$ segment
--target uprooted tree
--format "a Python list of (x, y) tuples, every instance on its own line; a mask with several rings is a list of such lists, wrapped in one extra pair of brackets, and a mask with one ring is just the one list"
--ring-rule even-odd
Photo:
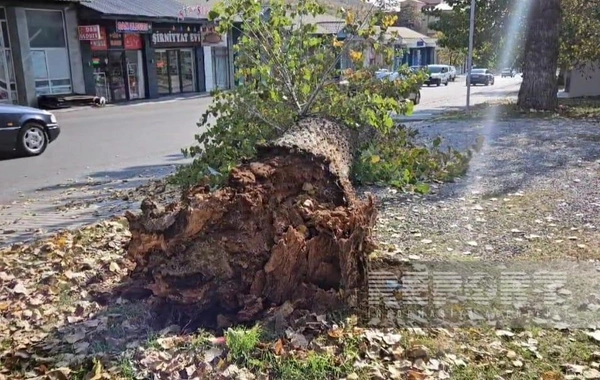
[(442, 152), (412, 145), (404, 130), (395, 128), (391, 113), (407, 113), (412, 105), (400, 100), (419, 87), (424, 77), (405, 70), (401, 80), (381, 80), (375, 74), (375, 67), (365, 67), (363, 52), (373, 56), (380, 66), (389, 66), (395, 56), (391, 38), (386, 31), (395, 19), (385, 16), (381, 25), (373, 25), (368, 22), (379, 9), (373, 5), (365, 20), (360, 20), (348, 11), (339, 34), (320, 34), (312, 20), (325, 10), (315, 2), (306, 1), (294, 6), (278, 1), (271, 2), (268, 14), (254, 0), (232, 0), (210, 14), (219, 21), (221, 33), (240, 26), (244, 33), (236, 48), (237, 79), (243, 83), (231, 91), (215, 94), (213, 103), (198, 125), (207, 130), (197, 137), (199, 145), (187, 151), (196, 158), (193, 164), (179, 172), (175, 179), (186, 187), (182, 201), (163, 207), (148, 199), (143, 202), (141, 215), (128, 214), (132, 236), (129, 253), (137, 265), (131, 277), (141, 281), (157, 297), (174, 305), (190, 319), (220, 316), (218, 324), (255, 320), (271, 307), (290, 301), (297, 307), (328, 309), (349, 301), (365, 285), (368, 253), (373, 249), (371, 233), (376, 213), (374, 200), (358, 198), (350, 181), (375, 182), (380, 181), (424, 191), (423, 181), (433, 177), (447, 177), (464, 168), (466, 158), (452, 151)]

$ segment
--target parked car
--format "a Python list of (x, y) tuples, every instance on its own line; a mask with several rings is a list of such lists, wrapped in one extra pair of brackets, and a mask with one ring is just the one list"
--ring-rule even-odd
[(501, 71), (501, 76), (502, 78), (507, 77), (515, 78), (516, 72), (514, 69), (510, 68), (506, 68)]
[(28, 156), (36, 156), (42, 154), (46, 149), (49, 143), (57, 139), (60, 133), (60, 129), (55, 115), (47, 111), (35, 108), (8, 104), (0, 104), (0, 151), (9, 152), (17, 151), (20, 154)]
[[(376, 72), (376, 77), (381, 80), (387, 79), (390, 80), (402, 79), (402, 78), (398, 72), (394, 71), (390, 71), (386, 69), (381, 69)], [(408, 99), (411, 101), (416, 105), (420, 103), (421, 95), (420, 91), (418, 89), (416, 93), (410, 93)]]
[(494, 85), (495, 82), (493, 73), (489, 69), (483, 68), (478, 68), (476, 69), (472, 69), (471, 72), (470, 82), (472, 86), (479, 84), (482, 84), (486, 86), (490, 85)]
[(447, 65), (428, 65), (427, 68), (429, 75), (428, 79), (423, 83), (428, 86), (435, 85), (439, 86), (443, 83), (446, 87), (450, 80), (449, 69)]
[(453, 83), (456, 79), (457, 71), (455, 67), (453, 66), (448, 66), (449, 68), (449, 73), (450, 79)]

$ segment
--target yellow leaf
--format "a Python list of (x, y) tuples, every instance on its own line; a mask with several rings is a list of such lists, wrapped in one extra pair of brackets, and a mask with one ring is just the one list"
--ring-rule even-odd
[(334, 39), (333, 44), (334, 47), (341, 47), (343, 46), (343, 42), (336, 39)]
[(103, 376), (103, 367), (101, 361), (94, 357), (93, 361), (94, 363), (93, 368), (91, 372), (87, 374), (85, 378), (88, 380), (101, 380)]
[(389, 27), (394, 25), (398, 18), (398, 16), (396, 15), (387, 15), (384, 17), (383, 24), (385, 27)]
[(362, 52), (351, 50), (350, 49), (349, 55), (352, 61), (357, 62), (362, 60)]
[(356, 19), (355, 15), (353, 12), (349, 11), (346, 14), (346, 25), (350, 25), (354, 23)]
[(381, 158), (379, 157), (381, 156), (375, 155), (371, 157), (371, 162), (372, 164), (376, 164), (376, 163), (380, 162)]

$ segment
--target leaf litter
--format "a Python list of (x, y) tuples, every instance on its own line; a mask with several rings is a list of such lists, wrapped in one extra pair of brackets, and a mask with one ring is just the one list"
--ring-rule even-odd
[[(543, 330), (533, 333), (496, 329), (390, 328), (361, 328), (360, 315), (333, 322), (333, 316), (297, 314), (277, 337), (263, 337), (258, 345), (249, 349), (244, 358), (233, 359), (230, 342), (205, 332), (189, 332), (182, 326), (152, 327), (151, 298), (131, 303), (120, 298), (107, 303), (97, 297), (123, 282), (133, 265), (123, 256), (130, 235), (122, 219), (115, 219), (76, 231), (63, 233), (31, 245), (16, 245), (0, 253), (0, 318), (1, 354), (0, 379), (36, 378), (41, 379), (132, 379), (136, 378), (177, 379), (233, 378), (238, 379), (274, 378), (293, 363), (331, 359), (325, 378), (448, 379), (472, 369), (494, 367), (504, 379), (517, 379), (532, 368), (531, 362), (544, 363), (549, 350), (561, 351), (575, 345), (585, 353), (598, 345), (599, 331), (576, 332), (572, 331), (550, 332)], [(571, 357), (572, 363), (562, 363), (557, 373), (566, 378), (573, 375), (588, 379), (596, 378), (600, 353), (598, 349), (580, 358)], [(294, 364), (303, 371), (305, 378), (315, 378), (310, 368)], [(296, 312), (285, 305), (278, 310), (286, 316)], [(553, 372), (547, 371), (538, 376), (550, 379)], [(271, 357), (264, 363), (257, 365), (257, 359)], [(568, 359), (564, 351), (557, 357)], [(336, 372), (337, 365), (346, 372)], [(548, 344), (548, 335), (555, 344)]]

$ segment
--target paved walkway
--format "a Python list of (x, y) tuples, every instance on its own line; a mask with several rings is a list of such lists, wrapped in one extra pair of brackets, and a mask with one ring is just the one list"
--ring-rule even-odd
[(127, 193), (151, 180), (162, 178), (172, 173), (175, 167), (170, 165), (160, 168), (155, 168), (131, 180), (73, 182), (50, 189), (45, 189), (28, 196), (23, 196), (7, 205), (0, 205), (0, 248), (7, 245), (29, 241), (60, 230), (76, 228), (86, 225), (92, 224), (117, 214), (122, 214), (127, 210), (139, 208), (139, 201), (128, 198)]

